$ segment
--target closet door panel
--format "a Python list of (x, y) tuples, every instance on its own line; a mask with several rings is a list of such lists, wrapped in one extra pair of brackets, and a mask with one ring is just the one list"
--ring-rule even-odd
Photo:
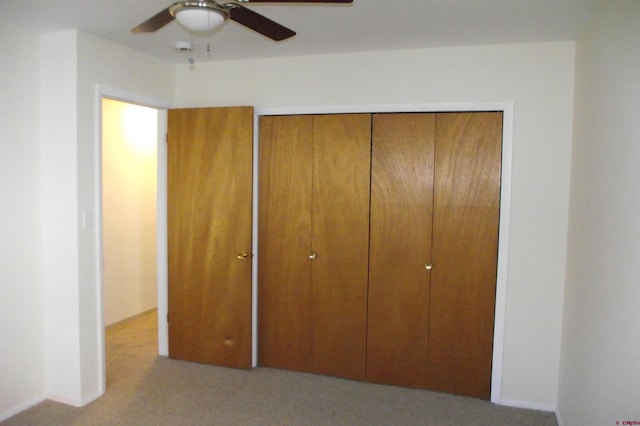
[(429, 378), (428, 388), (486, 399), (490, 398), (498, 237), (501, 169), (502, 113), (444, 113), (437, 116), (433, 249), (433, 260), (428, 358)]
[(253, 109), (249, 107), (168, 110), (168, 222), (169, 264), (169, 357), (185, 360), (241, 368), (251, 368), (251, 260), (239, 260), (238, 253), (251, 250), (252, 210)]
[(366, 342), (369, 214), (371, 123), (369, 114), (315, 116), (314, 121), (312, 252), (317, 256), (312, 263), (312, 315), (311, 322), (313, 371), (317, 373), (359, 379), (364, 379)]
[(310, 371), (311, 343), (310, 325), (311, 287), (311, 262), (309, 255), (311, 248), (312, 172), (313, 140), (313, 116), (267, 116), (260, 119), (259, 230), (259, 364), (264, 366), (303, 371)]
[(426, 387), (429, 308), (430, 272), (425, 266), (431, 261), (432, 214), (435, 120), (435, 114), (379, 114), (373, 116), (373, 148), (372, 163), (369, 286), (367, 361), (367, 380), (381, 383), (422, 388)]

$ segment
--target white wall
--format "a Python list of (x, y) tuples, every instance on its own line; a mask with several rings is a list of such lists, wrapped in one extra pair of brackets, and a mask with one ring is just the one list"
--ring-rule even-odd
[(569, 237), (558, 417), (565, 426), (613, 424), (640, 420), (640, 298), (640, 191), (637, 186), (640, 181), (640, 3), (636, 0), (605, 0), (601, 5), (577, 42), (575, 117)]
[(157, 307), (156, 217), (157, 213), (156, 191), (158, 128), (158, 110), (111, 99), (103, 99), (102, 106), (102, 190), (103, 257), (104, 261), (103, 278), (103, 300), (105, 324), (109, 325)]
[(80, 363), (79, 337), (80, 319), (78, 272), (78, 217), (76, 192), (77, 188), (77, 84), (77, 73), (76, 32), (69, 31), (45, 35), (42, 39), (42, 80), (43, 88), (41, 125), (43, 148), (43, 231), (46, 343), (47, 382), (49, 397), (64, 402), (77, 405), (81, 404), (80, 368), (72, 368)]
[(342, 106), (346, 105), (513, 101), (515, 108), (511, 220), (502, 398), (502, 403), (551, 410), (556, 409), (567, 228), (574, 75), (574, 42), (412, 50), (210, 63), (177, 66), (176, 97), (179, 106), (253, 105), (260, 108), (311, 106)]
[[(49, 398), (75, 405), (83, 405), (101, 395), (104, 390), (101, 314), (102, 308), (99, 303), (101, 288), (100, 255), (98, 247), (99, 197), (98, 189), (100, 162), (98, 145), (100, 125), (100, 99), (97, 88), (107, 88), (155, 103), (171, 104), (175, 82), (173, 65), (75, 30), (70, 30), (42, 35), (42, 73), (43, 77), (42, 130), (44, 146), (44, 260), (45, 270), (47, 342), (48, 388)], [(83, 230), (80, 221), (83, 212), (90, 212), (94, 218), (93, 224)]]
[(42, 218), (41, 151), (39, 122), (40, 106), (40, 41), (38, 35), (0, 21), (0, 421), (44, 398), (46, 391), (44, 339), (44, 307), (42, 273), (41, 224)]

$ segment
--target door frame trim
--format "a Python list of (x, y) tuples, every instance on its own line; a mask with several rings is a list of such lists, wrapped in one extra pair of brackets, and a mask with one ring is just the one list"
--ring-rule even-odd
[(106, 391), (106, 361), (104, 307), (103, 235), (102, 198), (102, 117), (102, 99), (107, 98), (155, 109), (158, 113), (157, 170), (157, 221), (156, 226), (157, 252), (158, 347), (159, 355), (167, 356), (168, 352), (168, 324), (160, 318), (166, 318), (168, 303), (167, 292), (168, 288), (167, 259), (167, 212), (166, 179), (167, 175), (166, 152), (167, 110), (175, 107), (172, 101), (166, 99), (156, 98), (111, 87), (98, 84), (94, 86), (95, 112), (95, 125), (94, 143), (95, 153), (94, 160), (96, 165), (94, 177), (95, 181), (94, 216), (96, 225), (95, 254), (97, 297), (96, 315), (97, 319), (97, 328), (96, 332), (98, 351), (97, 368), (99, 391), (98, 397), (103, 395)]
[(506, 298), (508, 279), (508, 269), (511, 211), (511, 194), (514, 117), (514, 101), (509, 101), (488, 102), (436, 103), (400, 104), (342, 105), (285, 107), (254, 107), (254, 192), (253, 249), (254, 257), (252, 286), (253, 298), (253, 320), (252, 365), (257, 367), (257, 266), (259, 255), (257, 248), (258, 210), (257, 190), (258, 184), (258, 172), (259, 118), (263, 116), (278, 115), (329, 114), (348, 113), (367, 113), (464, 112), (499, 111), (503, 112), (502, 147), (502, 164), (499, 231), (497, 273), (494, 324), (491, 389), (491, 403), (502, 404), (502, 386), (506, 307)]

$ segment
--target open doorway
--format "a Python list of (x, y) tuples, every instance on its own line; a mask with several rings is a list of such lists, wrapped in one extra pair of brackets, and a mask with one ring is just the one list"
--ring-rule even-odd
[[(153, 346), (157, 347), (157, 309), (158, 305), (157, 240), (157, 210), (158, 130), (159, 110), (107, 98), (102, 98), (102, 195), (103, 307), (106, 341), (106, 362), (107, 388), (117, 379), (112, 373), (119, 360), (126, 359), (127, 342), (140, 343), (142, 339), (155, 339)], [(127, 331), (127, 327), (139, 326), (141, 317), (146, 318), (143, 329)], [(138, 337), (129, 335), (136, 332), (142, 334)]]

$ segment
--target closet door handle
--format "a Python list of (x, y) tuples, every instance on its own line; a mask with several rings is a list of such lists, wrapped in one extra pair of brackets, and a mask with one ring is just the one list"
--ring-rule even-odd
[(317, 254), (314, 252), (309, 255), (309, 259), (314, 260), (317, 258)]
[(249, 258), (249, 254), (245, 251), (237, 255), (237, 258), (240, 260), (245, 260)]
[(425, 264), (425, 269), (428, 270), (432, 270), (433, 266), (434, 265), (430, 262), (429, 262)]

